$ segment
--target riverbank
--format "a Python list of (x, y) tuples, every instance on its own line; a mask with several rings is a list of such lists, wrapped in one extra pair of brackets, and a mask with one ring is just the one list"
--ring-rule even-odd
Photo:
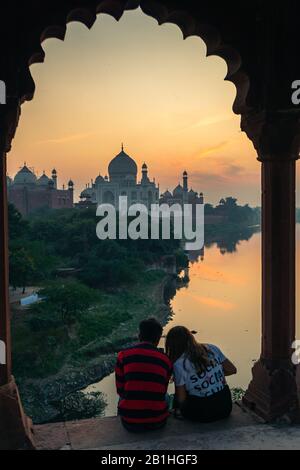
[[(143, 279), (132, 286), (102, 295), (101, 301), (94, 306), (85, 314), (83, 325), (79, 322), (72, 326), (72, 330), (68, 332), (68, 338), (65, 345), (63, 336), (61, 344), (55, 343), (52, 351), (56, 367), (58, 357), (60, 367), (56, 373), (47, 375), (46, 370), (53, 367), (53, 360), (45, 356), (41, 369), (44, 377), (35, 377), (37, 372), (33, 368), (30, 375), (27, 368), (27, 376), (20, 374), (16, 375), (26, 413), (30, 415), (36, 424), (51, 422), (61, 419), (61, 402), (67, 395), (85, 388), (89, 385), (100, 380), (113, 371), (117, 353), (119, 349), (135, 341), (137, 337), (137, 328), (139, 323), (143, 318), (155, 315), (164, 325), (168, 322), (171, 312), (168, 300), (176, 290), (174, 276), (169, 275), (162, 271), (157, 270), (144, 273)], [(25, 311), (22, 320), (14, 321), (13, 333), (16, 341), (14, 341), (15, 348), (20, 348), (29, 361), (30, 352), (26, 348), (27, 344), (37, 347), (37, 342), (41, 340), (40, 333), (36, 334), (29, 329)], [(55, 334), (48, 331), (47, 336), (49, 342), (49, 334)], [(114, 326), (110, 331), (111, 325), (113, 319)], [(63, 361), (60, 357), (65, 354)]]

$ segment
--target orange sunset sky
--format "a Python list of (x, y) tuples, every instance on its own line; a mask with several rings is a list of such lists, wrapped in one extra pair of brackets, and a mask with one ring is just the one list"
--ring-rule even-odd
[(222, 59), (214, 56), (206, 58), (206, 46), (199, 37), (190, 37), (184, 41), (178, 27), (171, 24), (159, 26), (155, 20), (136, 10), (125, 13), (119, 22), (107, 15), (100, 15), (91, 30), (79, 23), (68, 24), (65, 42), (54, 39), (46, 40), (42, 45), (46, 54), (45, 63), (31, 65), (31, 71), (36, 84), (35, 100), (23, 104), (21, 120), (8, 159), (8, 170), (10, 177), (15, 174), (24, 161), (40, 175), (44, 169), (48, 175), (53, 167), (57, 168), (59, 185), (66, 184), (70, 177), (74, 181), (76, 198), (87, 182), (99, 174), (106, 175), (108, 162), (118, 153), (123, 141), (126, 152), (135, 159), (139, 167), (145, 161), (148, 165), (150, 178), (155, 177), (162, 190), (175, 188), (185, 168), (188, 172), (192, 189), (204, 192), (207, 201), (215, 203), (223, 196), (234, 195), (241, 203), (260, 204), (260, 168), (252, 144), (240, 130), (239, 117), (233, 114), (232, 105), (236, 92), (233, 83), (223, 81), (228, 67)]

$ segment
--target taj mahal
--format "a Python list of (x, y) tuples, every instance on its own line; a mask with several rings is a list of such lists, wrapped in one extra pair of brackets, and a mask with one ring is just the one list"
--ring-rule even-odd
[(184, 171), (182, 177), (182, 184), (179, 183), (172, 192), (168, 190), (160, 194), (159, 186), (154, 180), (149, 180), (147, 163), (143, 163), (141, 170), (141, 178), (138, 182), (138, 166), (132, 157), (125, 153), (123, 144), (122, 143), (121, 152), (112, 159), (108, 166), (108, 175), (102, 177), (100, 173), (96, 178), (86, 185), (85, 189), (81, 192), (78, 206), (85, 207), (91, 205), (97, 205), (105, 203), (109, 203), (117, 207), (120, 196), (127, 196), (128, 204), (140, 203), (149, 208), (153, 203), (160, 204), (164, 203), (171, 205), (176, 203), (183, 204), (187, 203), (194, 204), (203, 204), (203, 193), (198, 193), (188, 186), (188, 173)]

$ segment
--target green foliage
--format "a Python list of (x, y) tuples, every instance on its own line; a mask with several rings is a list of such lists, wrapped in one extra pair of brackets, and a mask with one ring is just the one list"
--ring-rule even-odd
[[(152, 271), (146, 273), (143, 280), (129, 290), (107, 293), (102, 292), (101, 297), (86, 310), (78, 312), (72, 323), (65, 324), (62, 320), (60, 312), (57, 308), (56, 304), (45, 301), (33, 305), (24, 314), (24, 321), (13, 324), (13, 354), (14, 372), (18, 379), (29, 378), (42, 378), (59, 372), (64, 364), (85, 365), (88, 357), (95, 356), (94, 352), (98, 350), (102, 351), (103, 345), (109, 336), (119, 325), (124, 324), (126, 334), (132, 335), (132, 331), (127, 330), (126, 324), (134, 318), (138, 318), (155, 314), (156, 302), (151, 299), (152, 290), (148, 287), (155, 287), (160, 280), (164, 278), (165, 274), (161, 272)], [(119, 349), (121, 344), (116, 343)]]
[(241, 206), (237, 204), (237, 199), (232, 197), (226, 197), (225, 199), (221, 199), (218, 205), (214, 209), (211, 205), (205, 204), (205, 213), (208, 215), (218, 215), (227, 217), (228, 223), (242, 225), (246, 226), (251, 225), (260, 224), (260, 208), (251, 208), (248, 204)]
[(79, 276), (81, 280), (92, 287), (102, 288), (105, 287), (116, 287), (125, 283), (131, 284), (137, 281), (144, 268), (143, 264), (140, 260), (132, 258), (116, 260), (118, 259), (107, 260), (98, 258), (92, 253), (82, 270)]
[(100, 299), (100, 295), (98, 291), (91, 289), (77, 280), (64, 280), (63, 282), (57, 281), (53, 281), (47, 284), (47, 286), (42, 289), (39, 294), (44, 299), (42, 303), (46, 305), (46, 310), (52, 309), (60, 314), (63, 323), (69, 323), (76, 318), (78, 313), (88, 309), (90, 305), (96, 302)]
[(51, 329), (59, 327), (61, 325), (61, 321), (55, 318), (51, 318), (51, 317), (45, 315), (44, 311), (43, 314), (37, 314), (33, 316), (32, 316), (28, 319), (28, 323), (29, 327), (32, 332), (47, 331)]
[(22, 287), (24, 292), (27, 286), (33, 281), (36, 271), (36, 267), (33, 259), (30, 253), (26, 249), (21, 247), (21, 248), (14, 250), (10, 252), (9, 260), (10, 276), (10, 281), (11, 285), (15, 288)]
[(80, 344), (86, 344), (95, 340), (100, 337), (102, 338), (108, 336), (113, 330), (116, 326), (131, 319), (132, 315), (127, 309), (118, 305), (114, 306), (114, 304), (109, 310), (104, 306), (100, 304), (86, 317), (84, 322), (80, 322), (78, 326), (78, 337)]
[(176, 260), (176, 266), (182, 268), (188, 267), (189, 261), (187, 255), (183, 252), (185, 251), (180, 250), (176, 250), (175, 254)]
[[(180, 240), (99, 240), (96, 235), (96, 225), (98, 221), (94, 209), (82, 210), (75, 209), (59, 210), (47, 210), (42, 213), (36, 213), (28, 221), (24, 222), (19, 213), (11, 205), (10, 212), (11, 231), (14, 235), (11, 240), (10, 249), (13, 257), (15, 251), (23, 247), (30, 256), (35, 268), (35, 272), (31, 274), (31, 281), (37, 284), (54, 278), (57, 269), (63, 267), (70, 267), (80, 270), (79, 279), (90, 287), (99, 288), (115, 288), (123, 285), (134, 284), (139, 278), (147, 265), (158, 261), (163, 256), (170, 254), (179, 249)], [(14, 278), (14, 270), (18, 268), (15, 263), (12, 267), (11, 277)], [(22, 231), (18, 228), (22, 226)]]
[(76, 392), (68, 395), (59, 403), (60, 415), (57, 421), (63, 421), (74, 420), (87, 419), (100, 416), (102, 415), (106, 405), (106, 403), (102, 393), (100, 392), (91, 392), (86, 394), (80, 391)]
[(71, 342), (69, 336), (68, 329), (61, 324), (48, 324), (47, 329), (34, 325), (33, 330), (31, 322), (34, 316), (30, 311), (24, 315), (28, 318), (25, 322), (12, 323), (13, 351), (14, 374), (19, 380), (23, 378), (42, 378), (57, 373), (60, 369), (66, 358), (77, 344)]
[(236, 387), (231, 389), (232, 398), (233, 402), (241, 400), (245, 394), (245, 390), (244, 390), (241, 388)]
[(9, 203), (8, 206), (8, 214), (9, 232), (9, 236), (10, 240), (13, 240), (20, 237), (23, 237), (28, 227), (28, 222), (23, 219), (21, 214), (20, 213), (15, 207), (14, 205)]

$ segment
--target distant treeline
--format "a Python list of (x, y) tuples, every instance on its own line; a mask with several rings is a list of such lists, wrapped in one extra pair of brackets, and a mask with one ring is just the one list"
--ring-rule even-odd
[(248, 226), (251, 225), (260, 225), (261, 221), (261, 209), (258, 207), (252, 208), (247, 204), (242, 206), (237, 203), (237, 199), (232, 197), (227, 197), (220, 200), (219, 204), (214, 207), (213, 205), (209, 204), (205, 204), (205, 216), (219, 216), (223, 217), (227, 224), (232, 224)]

